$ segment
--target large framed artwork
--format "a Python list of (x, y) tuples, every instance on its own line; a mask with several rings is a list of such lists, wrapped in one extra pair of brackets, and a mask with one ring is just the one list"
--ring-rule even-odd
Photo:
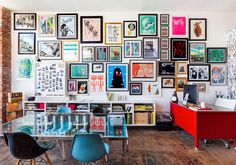
[(91, 62), (95, 61), (95, 47), (91, 46), (82, 46), (82, 62)]
[(212, 64), (211, 67), (211, 86), (223, 86), (227, 85), (227, 69), (226, 65), (222, 64)]
[(78, 37), (78, 14), (72, 13), (60, 13), (62, 14), (57, 14), (57, 38), (60, 39), (77, 39)]
[(110, 46), (109, 49), (109, 62), (122, 62), (122, 46)]
[(38, 18), (38, 35), (41, 37), (51, 37), (56, 35), (56, 22), (55, 15), (39, 15)]
[(207, 19), (205, 18), (193, 18), (189, 19), (189, 39), (192, 41), (206, 41), (207, 39)]
[(60, 60), (62, 59), (61, 50), (61, 41), (52, 41), (46, 40), (48, 41), (44, 40), (46, 41), (38, 41), (38, 58), (41, 60)]
[(174, 76), (175, 74), (175, 62), (159, 62), (159, 76)]
[(128, 64), (124, 63), (107, 63), (106, 67), (107, 73), (106, 83), (107, 91), (128, 91)]
[(176, 77), (176, 87), (175, 88), (177, 92), (179, 92), (183, 91), (184, 85), (187, 84), (187, 78), (185, 77)]
[(18, 33), (18, 54), (35, 54), (35, 38), (36, 34), (35, 33), (31, 33), (27, 32), (28, 33), (20, 32), (22, 33)]
[(207, 62), (210, 63), (226, 63), (227, 61), (227, 48), (223, 47), (208, 47), (207, 50)]
[(99, 47), (95, 47), (96, 53), (95, 54), (97, 63), (98, 62), (106, 62), (108, 59), (107, 60), (108, 56), (108, 47), (106, 46), (97, 46)]
[(156, 70), (157, 70), (156, 66), (157, 62), (155, 60), (151, 61), (146, 61), (142, 60), (138, 61), (131, 60), (130, 63), (130, 73), (131, 81), (143, 81), (141, 82), (150, 81), (156, 81), (157, 77), (157, 75)]
[(162, 77), (161, 81), (162, 81), (161, 85), (162, 83), (162, 88), (174, 88), (175, 86), (175, 78), (173, 77)]
[(14, 30), (36, 30), (36, 13), (14, 13)]
[(85, 63), (70, 63), (69, 66), (69, 78), (72, 79), (88, 79), (89, 75), (89, 64)]
[(20, 80), (32, 80), (34, 77), (34, 73), (35, 65), (34, 61), (35, 63), (35, 57), (27, 56), (18, 56), (17, 61), (17, 78), (15, 79)]
[(63, 60), (66, 61), (79, 61), (79, 41), (77, 40), (64, 40), (66, 41), (62, 41), (62, 50)]
[(171, 38), (171, 60), (175, 61), (179, 60), (180, 61), (187, 61), (188, 59), (188, 39), (186, 38)]
[(206, 64), (189, 64), (188, 67), (188, 81), (210, 81), (210, 65)]
[(124, 57), (127, 58), (141, 58), (142, 56), (142, 41), (140, 40), (125, 40), (124, 43)]
[(186, 16), (172, 16), (172, 36), (186, 36), (187, 34), (187, 20)]
[(188, 45), (190, 45), (189, 52), (190, 63), (205, 63), (206, 61), (206, 45), (205, 43), (197, 42), (192, 42)]
[(81, 37), (81, 43), (103, 43), (103, 17), (101, 16), (81, 16), (80, 19), (80, 29), (81, 33), (80, 39)]
[(137, 21), (124, 21), (123, 24), (123, 32), (124, 34), (123, 33), (124, 38), (136, 38), (137, 36)]
[(130, 95), (142, 95), (142, 83), (130, 83), (130, 89), (129, 87)]
[(80, 95), (88, 95), (89, 94), (88, 90), (89, 92), (88, 81), (89, 80), (78, 80), (77, 83), (77, 94)]
[(187, 74), (187, 64), (188, 66), (187, 62), (176, 62), (177, 65), (176, 66), (177, 74)]
[(121, 45), (122, 43), (122, 23), (120, 22), (106, 22), (105, 25), (105, 44), (111, 45), (118, 44), (116, 45)]
[(145, 38), (144, 36), (143, 41), (143, 58), (146, 59), (160, 59), (159, 48), (159, 38), (155, 37), (157, 38)]
[(156, 14), (139, 14), (138, 18), (139, 28), (139, 36), (157, 36), (158, 34), (158, 23), (157, 18), (158, 20), (158, 15)]

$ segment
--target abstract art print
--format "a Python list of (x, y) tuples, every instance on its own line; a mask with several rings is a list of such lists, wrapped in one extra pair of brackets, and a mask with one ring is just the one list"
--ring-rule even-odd
[(188, 39), (186, 38), (171, 38), (171, 60), (176, 61), (178, 60), (183, 61), (187, 61), (188, 59)]
[(125, 38), (133, 38), (137, 37), (137, 21), (124, 21), (123, 24), (123, 29), (124, 35), (123, 33), (124, 37)]
[(34, 57), (26, 57), (22, 56), (17, 58), (17, 80), (29, 80), (33, 79), (34, 75), (34, 67), (35, 63), (34, 65), (35, 60)]
[(56, 22), (55, 15), (39, 15), (38, 18), (38, 35), (41, 37), (48, 37), (55, 36), (56, 32)]
[(109, 62), (122, 62), (122, 47), (120, 46), (110, 46), (109, 49)]
[(207, 50), (207, 62), (210, 63), (226, 63), (227, 61), (227, 48), (223, 47), (208, 47)]
[(206, 61), (206, 45), (205, 43), (197, 42), (192, 42), (188, 45), (190, 46), (189, 49), (190, 50), (189, 52), (190, 54), (189, 53), (190, 59), (190, 63), (205, 63)]
[(152, 38), (148, 37), (150, 38), (143, 38), (143, 58), (146, 59), (160, 59), (159, 48), (159, 38)]
[(158, 23), (157, 18), (158, 20), (158, 15), (156, 14), (139, 14), (138, 20), (139, 26), (139, 36), (157, 36), (158, 34)]
[(227, 69), (226, 65), (222, 64), (212, 64), (211, 67), (211, 86), (223, 86), (227, 85)]
[(71, 79), (88, 79), (89, 75), (89, 64), (81, 63), (70, 63), (69, 66), (69, 74), (70, 72), (69, 77)]
[(159, 77), (157, 81), (158, 82), (148, 82), (144, 83), (143, 87), (143, 91), (144, 95), (150, 96), (154, 96), (161, 97), (161, 81)]
[(189, 64), (188, 67), (188, 81), (210, 81), (210, 65), (206, 64)]
[(186, 36), (187, 34), (187, 20), (186, 16), (173, 16), (172, 19), (172, 36)]
[(67, 89), (69, 91), (76, 91), (76, 80), (68, 80), (67, 85), (68, 86)]
[(160, 52), (160, 60), (163, 61), (168, 61), (169, 59), (169, 49), (161, 49)]
[(169, 37), (169, 26), (161, 25), (160, 30), (160, 37)]
[(66, 61), (79, 61), (79, 41), (77, 40), (65, 40), (67, 41), (62, 41), (62, 48), (63, 60)]
[(26, 33), (20, 32), (22, 33), (18, 33), (18, 54), (35, 54), (35, 38), (36, 34), (34, 33)]
[(91, 62), (95, 61), (95, 47), (91, 46), (83, 46), (82, 49), (82, 62)]
[(162, 88), (174, 88), (175, 86), (175, 78), (173, 77), (162, 77), (161, 81), (162, 81), (161, 85), (162, 83)]
[(175, 74), (175, 62), (159, 62), (159, 76), (174, 76)]
[(169, 49), (169, 38), (160, 38), (160, 49)]
[(36, 30), (36, 13), (14, 13), (14, 30)]
[(88, 95), (89, 94), (88, 89), (88, 81), (86, 80), (81, 80), (83, 81), (79, 80), (77, 82), (77, 94), (80, 95)]
[(169, 25), (169, 14), (160, 14), (160, 24), (163, 25)]
[(121, 45), (122, 43), (122, 23), (120, 22), (109, 22), (105, 23), (105, 44), (106, 44), (115, 45), (113, 44)]
[(90, 91), (92, 92), (89, 92), (93, 95), (97, 95), (101, 96), (101, 94), (105, 94), (105, 75), (103, 74), (99, 74), (95, 73), (97, 74), (91, 74), (90, 79), (90, 89), (91, 87)]
[(108, 47), (106, 46), (100, 46), (95, 48), (96, 50), (95, 57), (96, 55), (96, 61), (101, 62), (106, 62), (108, 57)]
[(142, 41), (140, 40), (125, 40), (124, 43), (124, 57), (127, 58), (141, 58), (142, 56)]
[(92, 72), (95, 73), (104, 73), (104, 64), (102, 63), (92, 63)]
[(187, 84), (187, 78), (183, 77), (176, 77), (176, 88), (175, 88), (177, 92), (179, 92), (183, 91), (184, 85)]
[(192, 41), (206, 41), (207, 39), (207, 19), (205, 18), (193, 18), (189, 19), (189, 39)]
[(62, 59), (61, 50), (61, 41), (50, 41), (46, 40), (48, 41), (38, 41), (38, 58), (41, 60), (60, 60)]
[(130, 92), (130, 95), (142, 95), (142, 83), (130, 83), (130, 90), (129, 88)]
[(177, 66), (176, 65), (177, 69), (176, 67), (177, 73), (178, 74), (187, 74), (187, 62), (176, 62)]

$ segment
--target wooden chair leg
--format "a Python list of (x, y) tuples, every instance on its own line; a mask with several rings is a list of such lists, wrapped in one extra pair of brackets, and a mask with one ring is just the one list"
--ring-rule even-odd
[(32, 159), (32, 165), (36, 165), (35, 159)]
[(105, 160), (107, 163), (108, 159), (108, 156), (106, 154), (105, 156)]
[(52, 163), (46, 152), (44, 154), (47, 160), (49, 165), (52, 165)]
[(16, 165), (20, 165), (21, 160), (17, 160)]

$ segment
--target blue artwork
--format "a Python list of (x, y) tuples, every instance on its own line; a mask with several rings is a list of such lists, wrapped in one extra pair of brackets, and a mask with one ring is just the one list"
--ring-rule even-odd
[(107, 61), (107, 47), (97, 47), (96, 50), (97, 48), (96, 61)]

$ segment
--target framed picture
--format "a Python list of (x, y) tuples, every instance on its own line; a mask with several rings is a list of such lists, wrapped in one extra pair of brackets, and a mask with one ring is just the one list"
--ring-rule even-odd
[(161, 97), (161, 81), (159, 77), (157, 81), (158, 82), (145, 82), (143, 86), (143, 91), (144, 95), (150, 96), (154, 96)]
[(62, 41), (62, 48), (63, 60), (66, 61), (79, 61), (79, 41), (77, 40), (65, 40), (67, 41)]
[(172, 16), (172, 36), (186, 36), (187, 34), (187, 20), (186, 16)]
[(38, 18), (38, 35), (41, 37), (51, 37), (56, 35), (56, 22), (55, 15), (39, 15)]
[(38, 41), (38, 58), (41, 60), (60, 60), (62, 59), (61, 50), (61, 41), (52, 41), (46, 40), (48, 41), (44, 40), (46, 41)]
[(177, 92), (183, 91), (184, 85), (187, 84), (187, 78), (181, 77), (176, 77), (176, 88), (175, 88)]
[(67, 85), (68, 85), (67, 89), (69, 92), (72, 91), (76, 91), (76, 81), (74, 80), (68, 80)]
[(106, 62), (108, 57), (108, 47), (106, 46), (100, 46), (95, 48), (96, 50), (96, 61), (102, 62)]
[[(90, 93), (91, 95), (95, 95), (100, 97), (102, 95), (106, 95), (105, 79), (105, 75), (103, 74), (96, 73), (92, 73), (90, 76), (89, 83), (90, 81)], [(98, 64), (97, 66), (99, 66)], [(100, 68), (99, 69), (100, 71)]]
[(160, 24), (163, 25), (169, 25), (169, 14), (160, 14)]
[(25, 33), (21, 32), (22, 33), (18, 33), (18, 54), (35, 54), (35, 35), (36, 37), (35, 33), (28, 33), (30, 32)]
[(17, 76), (16, 80), (31, 80), (33, 79), (35, 75), (34, 76), (35, 70), (35, 57), (33, 56), (18, 56), (17, 59)]
[(139, 31), (139, 36), (157, 36), (158, 34), (158, 21), (157, 23), (158, 15), (156, 14), (140, 14), (138, 15)]
[(141, 58), (142, 56), (142, 41), (140, 40), (125, 40), (124, 43), (124, 57), (127, 58)]
[(227, 48), (223, 47), (208, 47), (207, 50), (207, 62), (210, 63), (226, 63), (227, 61)]
[(189, 64), (188, 67), (188, 81), (210, 81), (210, 65), (206, 64)]
[(175, 62), (159, 62), (159, 76), (174, 76), (175, 74)]
[(80, 19), (80, 28), (81, 34), (80, 32), (81, 43), (103, 43), (103, 16), (81, 16)]
[(69, 66), (69, 74), (70, 72), (69, 77), (71, 79), (88, 79), (89, 75), (89, 64), (83, 63), (70, 63)]
[(160, 60), (163, 61), (168, 61), (169, 59), (169, 49), (161, 49), (160, 52)]
[(227, 69), (226, 65), (222, 64), (212, 64), (211, 67), (211, 86), (223, 86), (227, 85)]
[(162, 77), (162, 78), (161, 81), (162, 79), (161, 85), (162, 83), (162, 88), (174, 88), (175, 86), (175, 78), (173, 77)]
[(188, 39), (186, 38), (171, 38), (171, 60), (175, 61), (179, 60), (180, 61), (187, 61), (188, 59)]
[(156, 69), (157, 71), (156, 64), (157, 62), (155, 60), (149, 61), (143, 61), (145, 60), (135, 61), (131, 60), (130, 63), (130, 73), (131, 81), (143, 81), (141, 82), (148, 81), (156, 81), (157, 77), (157, 76)]
[(91, 46), (82, 46), (82, 62), (91, 62), (95, 61), (95, 47)]
[(77, 39), (78, 37), (78, 14), (72, 13), (60, 13), (62, 14), (57, 14), (57, 38), (60, 39)]
[(155, 37), (157, 38), (145, 38), (144, 36), (143, 41), (143, 58), (146, 59), (160, 59), (159, 48), (159, 38)]
[(207, 39), (207, 19), (205, 18), (193, 18), (189, 19), (189, 39), (192, 41), (206, 41)]
[(88, 81), (86, 80), (80, 81), (82, 80), (78, 80), (77, 83), (77, 94), (80, 95), (88, 95), (89, 94), (88, 89)]
[(14, 13), (14, 30), (36, 30), (36, 13)]
[(92, 72), (95, 73), (104, 73), (104, 64), (102, 63), (92, 63)]
[(187, 74), (187, 62), (176, 62), (177, 66), (176, 71), (177, 69), (177, 74)]
[(137, 21), (124, 21), (123, 24), (124, 38), (136, 38), (137, 36)]
[(129, 87), (130, 91), (130, 95), (142, 95), (142, 83), (130, 83), (130, 89)]
[(207, 83), (200, 83), (202, 82), (196, 83), (195, 82), (191, 84), (196, 85), (198, 85), (198, 91), (204, 93), (206, 93), (208, 91), (208, 87)]
[(160, 30), (160, 36), (163, 37), (169, 37), (169, 26), (163, 25), (161, 25)]
[(122, 44), (122, 23), (120, 22), (109, 22), (105, 23), (105, 44), (112, 45), (117, 44), (119, 44), (117, 45)]
[(109, 49), (109, 62), (122, 62), (122, 46), (110, 46)]
[(106, 86), (107, 84), (107, 91), (128, 91), (128, 64), (122, 63), (107, 63), (106, 67), (107, 71)]
[(160, 38), (160, 49), (169, 49), (169, 38)]
[(197, 42), (192, 42), (188, 45), (190, 45), (189, 52), (190, 63), (205, 63), (206, 61), (206, 45), (205, 43)]

